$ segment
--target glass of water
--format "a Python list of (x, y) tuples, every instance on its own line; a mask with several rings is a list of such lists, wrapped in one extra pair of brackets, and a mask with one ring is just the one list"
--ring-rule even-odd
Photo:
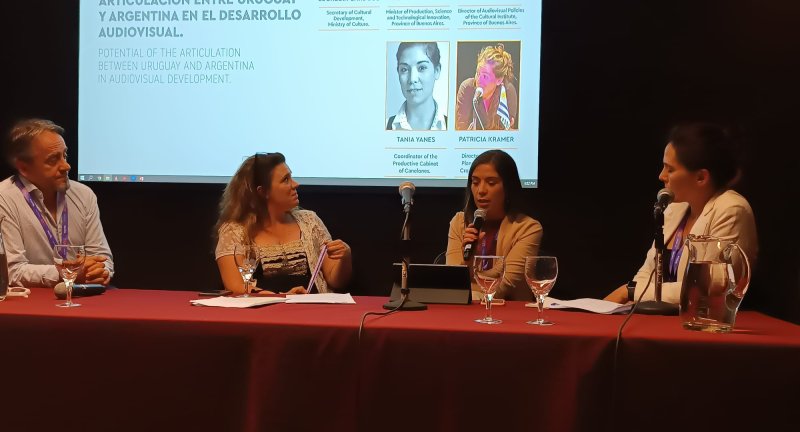
[(527, 283), (536, 298), (538, 310), (538, 319), (526, 322), (528, 324), (544, 326), (554, 325), (554, 323), (544, 319), (544, 301), (555, 283), (558, 275), (558, 263), (556, 257), (548, 256), (529, 256), (525, 258), (524, 276)]
[(248, 243), (246, 244), (235, 244), (234, 257), (235, 262), (243, 280), (244, 289), (242, 294), (236, 297), (249, 297), (251, 284), (253, 280), (253, 276), (259, 261), (259, 250), (256, 244)]
[(86, 255), (84, 246), (62, 245), (57, 245), (53, 247), (55, 265), (62, 277), (65, 285), (67, 297), (65, 303), (58, 304), (55, 306), (68, 308), (82, 306), (72, 302), (72, 296), (75, 279), (83, 269)]
[(494, 319), (491, 314), (492, 300), (500, 283), (502, 283), (505, 269), (504, 256), (474, 256), (473, 273), (476, 281), (484, 295), (486, 302), (486, 314), (484, 318), (475, 320), (476, 322), (484, 324), (500, 324), (503, 320)]

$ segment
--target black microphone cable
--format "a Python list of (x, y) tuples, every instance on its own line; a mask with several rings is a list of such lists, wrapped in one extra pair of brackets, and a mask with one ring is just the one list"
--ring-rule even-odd
[(401, 229), (401, 235), (400, 233), (401, 238), (402, 238), (405, 232), (405, 230), (409, 221), (410, 212), (408, 212), (405, 214), (405, 218)]
[(642, 299), (651, 284), (655, 270), (655, 269), (652, 270), (649, 276), (647, 284), (637, 300), (634, 304), (623, 322), (618, 329), (614, 350), (612, 368), (612, 392), (611, 405), (608, 413), (614, 412), (614, 408), (616, 405), (618, 389), (617, 382), (618, 358), (622, 332), (624, 328), (633, 315), (639, 303)]
[(360, 346), (362, 335), (363, 329), (365, 322), (366, 317), (371, 315), (378, 316), (387, 316), (396, 312), (400, 310), (405, 303), (408, 297), (408, 294), (401, 294), (401, 301), (399, 305), (393, 309), (383, 312), (367, 312), (362, 315), (359, 327), (358, 334), (358, 342)]
[[(358, 342), (360, 346), (363, 329), (365, 322), (366, 317), (371, 315), (380, 316), (387, 316), (396, 312), (400, 310), (408, 299), (409, 293), (401, 292), (401, 300), (399, 304), (393, 309), (383, 312), (367, 312), (362, 315), (359, 327), (358, 334)], [(404, 258), (404, 264), (408, 264)]]
[[(358, 342), (360, 346), (364, 326), (366, 317), (371, 315), (378, 316), (387, 316), (396, 312), (400, 310), (408, 299), (408, 293), (401, 293), (401, 300), (399, 304), (393, 309), (383, 312), (367, 312), (362, 315), (360, 322), (358, 333)], [(401, 231), (401, 238), (402, 238), (409, 220), (410, 212), (406, 212), (404, 222)], [(404, 257), (403, 262), (407, 269), (408, 262)]]

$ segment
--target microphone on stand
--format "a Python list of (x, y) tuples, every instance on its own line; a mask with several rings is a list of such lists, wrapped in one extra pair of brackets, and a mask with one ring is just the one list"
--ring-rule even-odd
[(478, 124), (480, 124), (481, 130), (485, 129), (485, 128), (478, 112), (476, 104), (480, 99), (484, 92), (484, 89), (481, 87), (476, 87), (472, 103), (473, 110), (474, 114), (474, 118), (472, 124), (477, 131), (476, 119)]
[(654, 236), (655, 248), (659, 251), (663, 251), (665, 247), (663, 235), (663, 228), (664, 218), (663, 213), (666, 208), (674, 199), (674, 194), (669, 188), (662, 188), (657, 194), (657, 199), (654, 205), (653, 215), (655, 226)]
[(663, 211), (674, 199), (674, 193), (668, 188), (662, 188), (657, 194), (657, 200), (655, 204), (655, 209), (660, 209), (663, 213)]
[(663, 283), (664, 265), (664, 256), (665, 246), (663, 229), (664, 219), (664, 211), (674, 198), (674, 194), (669, 188), (663, 188), (657, 194), (657, 199), (653, 209), (654, 221), (654, 247), (656, 252), (655, 257), (654, 300), (640, 302), (634, 312), (639, 314), (658, 315), (678, 315), (679, 311), (677, 305), (665, 302), (661, 300)]
[(411, 206), (413, 203), (413, 195), (415, 191), (415, 185), (409, 181), (404, 181), (399, 187), (399, 192), (402, 198), (402, 203), (404, 208), (404, 212), (406, 213), (410, 212)]
[(395, 300), (391, 300), (383, 305), (383, 309), (388, 309), (393, 311), (400, 310), (427, 310), (427, 305), (410, 300), (410, 289), (408, 286), (408, 275), (413, 246), (410, 233), (410, 213), (415, 187), (413, 183), (409, 181), (404, 181), (399, 187), (399, 192), (402, 198), (403, 210), (405, 214), (405, 220), (403, 224), (401, 239), (401, 252), (402, 256), (401, 267), (401, 298)]
[(484, 92), (484, 89), (481, 87), (476, 87), (473, 99), (473, 103), (477, 102), (480, 98)]
[[(475, 210), (473, 217), (473, 226), (480, 232), (480, 231), (485, 220), (486, 212), (484, 209), (479, 208)], [(464, 261), (468, 261), (474, 247), (477, 243), (477, 239), (474, 241), (464, 246), (463, 255)]]

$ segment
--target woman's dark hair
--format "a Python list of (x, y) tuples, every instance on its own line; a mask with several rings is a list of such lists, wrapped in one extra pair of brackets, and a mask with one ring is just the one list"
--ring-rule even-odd
[(714, 186), (717, 190), (733, 186), (738, 177), (740, 169), (739, 146), (730, 130), (722, 126), (710, 123), (695, 122), (679, 124), (673, 127), (669, 134), (669, 141), (675, 149), (677, 160), (689, 170), (694, 171), (705, 169), (709, 172)]
[(473, 213), (477, 207), (471, 190), (472, 176), (477, 166), (484, 164), (489, 164), (493, 166), (502, 180), (505, 197), (504, 207), (506, 214), (521, 212), (520, 203), (522, 188), (517, 166), (513, 158), (507, 153), (501, 150), (489, 150), (476, 157), (471, 166), (468, 174), (465, 197), (464, 217), (465, 227), (471, 223)]
[(441, 56), (437, 42), (402, 42), (398, 45), (396, 56), (398, 64), (399, 65), (401, 56), (404, 50), (415, 46), (419, 46), (423, 48), (427, 56), (437, 70), (441, 68), (440, 60)]
[(226, 187), (219, 205), (219, 216), (215, 229), (216, 234), (223, 223), (232, 222), (241, 224), (250, 238), (258, 231), (258, 227), (265, 219), (269, 217), (267, 207), (267, 196), (258, 193), (257, 189), (260, 185), (265, 191), (269, 191), (273, 172), (276, 167), (285, 162), (285, 157), (280, 153), (257, 153), (243, 162)]

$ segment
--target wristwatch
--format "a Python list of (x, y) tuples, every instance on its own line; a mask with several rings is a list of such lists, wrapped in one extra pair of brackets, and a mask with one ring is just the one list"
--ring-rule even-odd
[(635, 299), (635, 289), (637, 284), (636, 281), (631, 280), (627, 285), (628, 301), (634, 301)]

